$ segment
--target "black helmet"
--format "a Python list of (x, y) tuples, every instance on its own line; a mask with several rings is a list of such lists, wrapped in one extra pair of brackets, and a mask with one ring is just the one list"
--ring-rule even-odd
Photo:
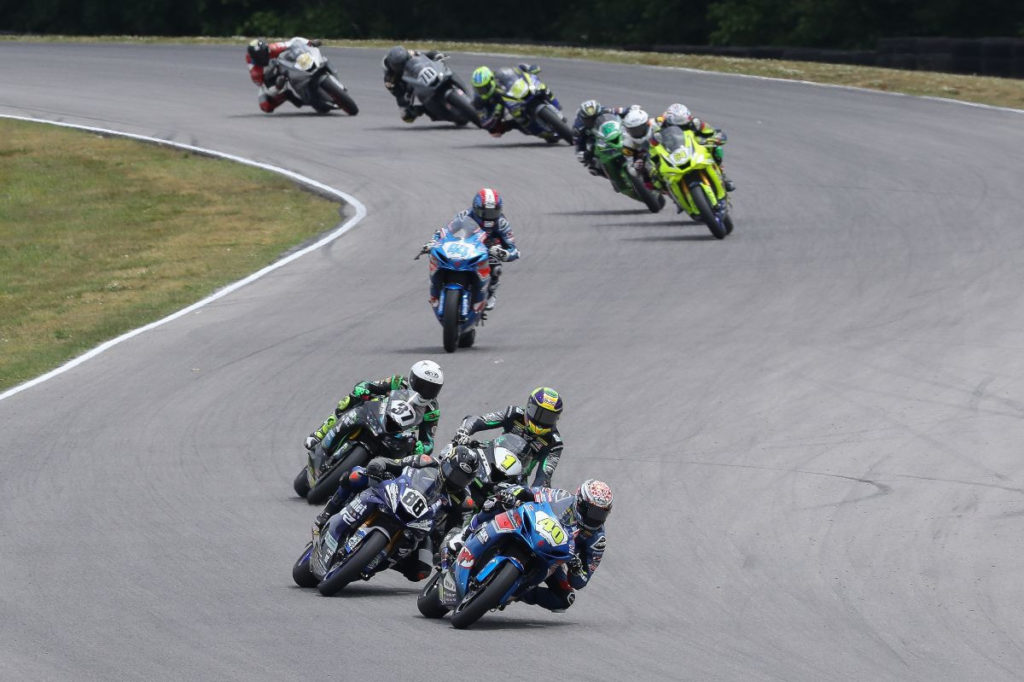
[(479, 456), (475, 451), (465, 446), (457, 446), (454, 451), (442, 460), (440, 464), (440, 471), (444, 486), (451, 492), (456, 492), (465, 488), (475, 477), (480, 466)]
[(395, 73), (399, 73), (404, 69), (405, 63), (410, 59), (410, 54), (408, 50), (402, 46), (398, 45), (391, 48), (384, 59), (384, 65), (391, 71)]
[(247, 52), (253, 64), (264, 67), (269, 64), (269, 46), (263, 38), (258, 38), (251, 41), (247, 48)]

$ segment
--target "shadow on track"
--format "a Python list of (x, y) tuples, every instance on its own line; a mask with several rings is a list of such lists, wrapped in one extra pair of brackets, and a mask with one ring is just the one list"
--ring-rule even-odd
[(626, 215), (648, 215), (651, 213), (645, 208), (638, 208), (634, 209), (617, 209), (595, 210), (561, 211), (548, 213), (551, 215), (581, 216), (603, 216)]
[(621, 241), (654, 242), (705, 241), (717, 242), (722, 240), (716, 239), (713, 235), (709, 234), (688, 234), (666, 235), (642, 236), (623, 237)]
[[(471, 630), (515, 630), (545, 628), (556, 628), (579, 625), (575, 621), (557, 620), (515, 619), (490, 613), (471, 626)], [(450, 628), (450, 621), (445, 617), (439, 621)], [(426, 621), (431, 621), (439, 619), (429, 619), (417, 614), (417, 618)]]
[(397, 131), (410, 132), (440, 130), (451, 130), (455, 131), (468, 130), (475, 130), (475, 127), (468, 125), (459, 127), (452, 123), (444, 122), (446, 123), (436, 123), (428, 125), (415, 125), (415, 124), (399, 126), (386, 126), (367, 128), (364, 130), (371, 131), (392, 132)]
[(496, 142), (468, 145), (453, 145), (453, 149), (501, 149), (524, 148), (559, 148), (558, 144), (549, 144), (543, 141), (534, 142), (526, 142), (506, 143)]
[(266, 119), (304, 117), (311, 119), (330, 119), (332, 114), (337, 114), (336, 118), (356, 118), (341, 111), (327, 112), (322, 114), (318, 113), (311, 109), (280, 112), (275, 112), (268, 114), (261, 111), (243, 114), (235, 114), (229, 115), (225, 118), (234, 119), (261, 118)]
[(699, 221), (664, 220), (662, 221), (652, 221), (593, 223), (591, 227), (637, 227), (641, 226), (646, 227), (677, 227), (702, 226), (705, 224)]

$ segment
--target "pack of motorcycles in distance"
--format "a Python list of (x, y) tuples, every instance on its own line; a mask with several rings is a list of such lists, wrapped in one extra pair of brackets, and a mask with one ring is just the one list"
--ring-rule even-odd
[[(727, 183), (713, 147), (725, 144), (724, 134), (706, 138), (689, 129), (649, 120), (650, 131), (636, 152), (623, 146), (628, 136), (621, 115), (603, 110), (585, 129), (575, 131), (584, 139), (588, 168), (609, 180), (614, 191), (644, 204), (652, 212), (659, 212), (669, 197), (680, 212), (706, 225), (715, 239), (724, 239), (733, 229)], [(402, 69), (400, 95), (395, 94), (408, 120), (422, 113), (434, 121), (450, 121), (457, 126), (474, 125), (487, 128), (494, 136), (514, 129), (556, 145), (561, 140), (573, 144), (577, 141), (556, 97), (539, 77), (539, 69), (525, 65), (497, 69), (493, 74), (497, 92), (486, 101), (469, 89), (447, 64), (448, 55), (439, 52), (412, 53)], [(309, 105), (323, 114), (336, 108), (354, 113), (355, 105), (339, 77), (318, 48), (319, 41), (292, 39), (274, 61), (284, 78), (278, 81), (293, 103)]]
[[(615, 192), (644, 204), (653, 213), (663, 209), (667, 195), (681, 212), (706, 224), (713, 236), (721, 240), (733, 230), (727, 182), (711, 145), (724, 143), (724, 134), (699, 139), (693, 130), (650, 119), (640, 107), (614, 111), (601, 107), (593, 100), (583, 103), (572, 128), (567, 122), (557, 99), (539, 77), (539, 68), (524, 64), (492, 70), (482, 66), (473, 73), (474, 86), (488, 85), (486, 101), (476, 90), (470, 90), (447, 64), (448, 55), (435, 51), (409, 53), (396, 45), (385, 57), (384, 64), (397, 50), (402, 52), (401, 67), (393, 72), (385, 65), (385, 81), (407, 123), (422, 114), (435, 121), (449, 121), (460, 127), (472, 123), (498, 136), (513, 129), (556, 145), (560, 140), (575, 144), (579, 158), (593, 175), (607, 178)], [(446, 231), (429, 252), (431, 273), (439, 272), (441, 301), (434, 311), (443, 331), (443, 346), (447, 352), (472, 346), (485, 313), (477, 304), (496, 263), (488, 257), (487, 234), (468, 229)], [(297, 37), (270, 47), (267, 71), (273, 72), (272, 78), (253, 78), (261, 84), (261, 105), (268, 113), (286, 100), (298, 106), (309, 105), (322, 114), (337, 109), (353, 113), (359, 109), (319, 48), (319, 41)], [(630, 136), (626, 123), (639, 119), (640, 137)], [(268, 51), (266, 43), (253, 40), (248, 57), (251, 69), (254, 43)]]

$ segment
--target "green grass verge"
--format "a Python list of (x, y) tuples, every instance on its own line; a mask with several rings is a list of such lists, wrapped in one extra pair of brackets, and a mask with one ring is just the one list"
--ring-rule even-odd
[[(1024, 80), (856, 66), (777, 60), (761, 60), (710, 56), (513, 44), (490, 44), (486, 43), (403, 41), (407, 47), (440, 49), (467, 52), (496, 52), (527, 56), (558, 57), (617, 63), (683, 67), (719, 72), (736, 73), (849, 86), (915, 95), (932, 96), (1019, 109), (1024, 109)], [(118, 36), (79, 37), (56, 36), (0, 36), (0, 40), (46, 40), (76, 42), (130, 42), (139, 43), (234, 44), (243, 46), (249, 40), (240, 37), (228, 38), (165, 38)], [(327, 40), (325, 46), (333, 47), (387, 48), (396, 41), (367, 40)]]
[(39, 124), (0, 119), (0, 390), (21, 383), (117, 335), (175, 311), (271, 263), (289, 248), (339, 223), (338, 203), (321, 198), (270, 172), (162, 147)]

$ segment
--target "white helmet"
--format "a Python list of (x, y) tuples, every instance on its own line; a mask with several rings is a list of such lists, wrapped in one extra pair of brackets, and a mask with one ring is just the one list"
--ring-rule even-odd
[(443, 385), (443, 373), (440, 367), (436, 362), (429, 360), (420, 360), (412, 366), (408, 379), (410, 388), (426, 400), (436, 399)]
[(638, 108), (629, 110), (623, 120), (623, 125), (629, 135), (635, 139), (639, 139), (645, 137), (649, 129), (649, 115), (642, 109)]
[(693, 116), (689, 109), (684, 105), (680, 103), (673, 103), (668, 107), (663, 116), (665, 124), (682, 127), (688, 124), (693, 120)]

